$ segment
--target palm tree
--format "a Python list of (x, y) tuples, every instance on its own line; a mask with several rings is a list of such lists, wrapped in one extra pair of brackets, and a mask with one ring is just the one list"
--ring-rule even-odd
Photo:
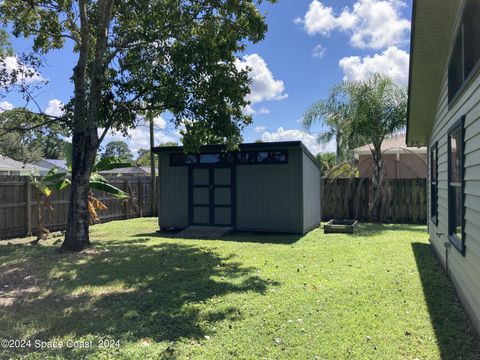
[(347, 147), (347, 141), (344, 141), (345, 131), (346, 127), (351, 116), (351, 112), (348, 91), (349, 83), (343, 82), (333, 86), (330, 90), (328, 98), (314, 103), (305, 113), (302, 122), (305, 129), (309, 131), (314, 122), (320, 121), (322, 125), (327, 127), (327, 130), (319, 134), (317, 141), (321, 144), (326, 144), (335, 138), (336, 144), (336, 162), (337, 166), (343, 160)]
[(382, 212), (382, 208), (386, 203), (382, 197), (382, 188), (384, 185), (385, 171), (381, 148), (384, 139), (404, 129), (406, 125), (407, 111), (407, 91), (405, 87), (397, 84), (388, 76), (376, 73), (364, 80), (352, 84), (349, 90), (351, 96), (352, 112), (354, 114), (350, 127), (351, 132), (366, 142), (373, 144), (372, 154), (373, 158), (373, 187), (374, 199), (371, 204), (371, 216), (374, 220), (378, 219)]

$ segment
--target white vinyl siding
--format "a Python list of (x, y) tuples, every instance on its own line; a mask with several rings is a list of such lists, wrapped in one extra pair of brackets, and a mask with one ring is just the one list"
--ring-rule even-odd
[[(448, 265), (452, 276), (467, 307), (474, 317), (476, 324), (480, 324), (480, 77), (478, 71), (466, 87), (448, 109), (448, 78), (446, 65), (441, 85), (440, 97), (438, 100), (429, 147), (438, 141), (438, 228), (433, 222), (429, 222), (430, 239), (444, 263), (445, 253), (444, 243), (448, 241), (448, 172), (447, 151), (448, 129), (465, 114), (465, 150), (464, 171), (465, 187), (464, 191), (465, 217), (465, 242), (466, 250), (465, 257), (452, 246), (449, 251)], [(451, 33), (450, 48), (452, 48), (455, 34)]]

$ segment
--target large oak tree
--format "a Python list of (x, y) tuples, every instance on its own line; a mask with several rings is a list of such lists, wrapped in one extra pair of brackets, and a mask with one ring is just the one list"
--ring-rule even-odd
[(62, 119), (71, 129), (73, 146), (73, 167), (67, 229), (62, 247), (69, 250), (81, 250), (89, 244), (89, 217), (87, 209), (90, 176), (99, 145), (110, 130), (125, 131), (135, 123), (136, 115), (150, 110), (160, 113), (168, 110), (174, 117), (175, 124), (181, 131), (185, 148), (190, 151), (196, 150), (201, 144), (220, 139), (231, 148), (241, 140), (241, 129), (251, 122), (251, 118), (243, 114), (242, 110), (247, 104), (245, 97), (249, 90), (248, 72), (237, 68), (235, 64), (236, 56), (244, 50), (247, 43), (260, 41), (267, 30), (265, 19), (256, 7), (262, 0), (147, 0), (129, 1), (107, 0), (5, 0), (0, 3), (1, 22), (12, 27), (14, 36), (33, 37), (34, 52), (44, 53), (64, 47), (67, 41), (73, 43), (77, 56), (72, 73), (74, 92), (71, 100), (65, 107), (66, 112)]

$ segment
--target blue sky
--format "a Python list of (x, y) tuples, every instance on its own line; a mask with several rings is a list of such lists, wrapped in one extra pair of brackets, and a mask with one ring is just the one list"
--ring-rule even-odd
[[(333, 150), (333, 143), (322, 147), (315, 142), (316, 134), (323, 130), (318, 124), (312, 128), (310, 134), (303, 131), (301, 124), (302, 113), (314, 102), (326, 96), (330, 87), (344, 78), (358, 80), (375, 71), (387, 73), (404, 85), (407, 81), (411, 1), (392, 0), (280, 0), (277, 4), (262, 4), (261, 11), (266, 14), (269, 30), (262, 42), (249, 46), (238, 63), (239, 67), (247, 65), (253, 68), (250, 99), (253, 103), (246, 111), (252, 113), (255, 122), (244, 131), (244, 140), (248, 142), (260, 139), (266, 141), (301, 140), (314, 152)], [(50, 52), (45, 58), (47, 65), (40, 74), (49, 81), (37, 99), (43, 110), (54, 113), (59, 111), (59, 104), (68, 100), (72, 93), (70, 78), (76, 57), (69, 45), (61, 50)], [(156, 143), (178, 139), (174, 136), (176, 132), (169, 120), (167, 114), (157, 119)], [(131, 138), (125, 140), (133, 151), (148, 147), (148, 132), (144, 126), (130, 132)], [(11, 94), (0, 101), (0, 107), (22, 106), (23, 102), (18, 96)], [(31, 45), (29, 40), (11, 38), (16, 52), (28, 51)], [(121, 139), (121, 135), (110, 135), (106, 140)]]

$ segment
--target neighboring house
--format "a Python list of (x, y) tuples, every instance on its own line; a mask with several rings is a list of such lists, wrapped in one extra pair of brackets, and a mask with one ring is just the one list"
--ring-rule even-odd
[(140, 166), (142, 167), (128, 167), (102, 171), (100, 172), (102, 175), (121, 176), (148, 176), (152, 173), (150, 167), (144, 166)]
[[(427, 160), (427, 147), (406, 147), (406, 134), (401, 134), (385, 139), (382, 144), (381, 148), (383, 161), (387, 179), (422, 178), (426, 178)], [(373, 147), (372, 143), (353, 150), (354, 157), (358, 162), (358, 166), (361, 177), (372, 178), (374, 165), (372, 151)]]
[(49, 170), (53, 168), (53, 167), (57, 167), (59, 171), (64, 172), (68, 172), (68, 168), (66, 160), (50, 159), (41, 159), (34, 163), (34, 164), (38, 166)]
[(413, 21), (410, 66), (407, 142), (409, 146), (428, 146), (429, 152), (429, 224), (430, 240), (443, 264), (447, 266), (460, 298), (471, 316), (476, 327), (480, 331), (480, 74), (480, 0), (450, 0), (446, 1), (430, 0), (417, 1), (413, 5)]
[(191, 225), (224, 226), (245, 231), (258, 231), (304, 233), (318, 226), (321, 220), (320, 197), (320, 185), (321, 171), (316, 159), (300, 141), (289, 142), (241, 144), (238, 152), (225, 152), (225, 147), (218, 145), (203, 146), (199, 154), (185, 155), (182, 147), (158, 147), (153, 150), (159, 155), (159, 228), (183, 228)]
[(34, 172), (43, 173), (47, 171), (47, 170), (37, 166), (30, 164), (25, 164), (2, 155), (0, 155), (0, 175), (10, 175), (27, 176)]

